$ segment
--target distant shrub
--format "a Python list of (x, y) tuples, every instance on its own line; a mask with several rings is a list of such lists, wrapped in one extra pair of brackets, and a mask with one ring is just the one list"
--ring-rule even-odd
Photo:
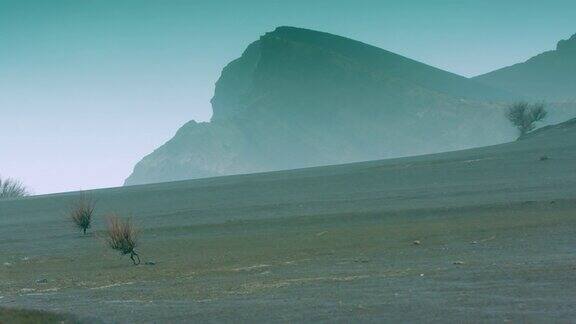
[(518, 102), (511, 105), (508, 109), (506, 113), (507, 118), (519, 131), (521, 136), (522, 136), (533, 130), (535, 127), (535, 123), (544, 119), (547, 115), (544, 104), (541, 103), (533, 104), (532, 105), (526, 102)]
[(119, 252), (123, 255), (129, 255), (134, 265), (138, 265), (140, 263), (140, 259), (135, 250), (137, 243), (137, 239), (138, 233), (129, 219), (124, 220), (114, 214), (108, 217), (107, 242), (110, 248)]
[(90, 196), (84, 193), (81, 193), (79, 198), (73, 202), (72, 206), (69, 212), (70, 217), (76, 226), (83, 231), (83, 234), (86, 234), (87, 229), (91, 227), (92, 218), (94, 213), (96, 203), (94, 199)]
[(30, 193), (26, 187), (19, 181), (11, 178), (7, 178), (3, 179), (0, 176), (0, 200), (7, 199), (24, 197), (29, 195)]

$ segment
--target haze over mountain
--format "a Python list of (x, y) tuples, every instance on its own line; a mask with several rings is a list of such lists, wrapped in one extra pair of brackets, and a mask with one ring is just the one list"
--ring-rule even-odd
[(429, 153), (493, 144), (511, 139), (513, 132), (502, 117), (501, 107), (491, 103), (514, 99), (512, 94), (357, 41), (321, 32), (291, 27), (279, 27), (248, 46), (242, 56), (225, 67), (217, 84), (212, 102), (213, 116), (210, 123), (190, 122), (183, 126), (172, 139), (139, 162), (126, 182), (127, 185), (323, 165)]
[(487, 85), (503, 89), (519, 94), (532, 99), (540, 99), (550, 101), (576, 101), (576, 34), (567, 40), (561, 40), (557, 45), (555, 50), (545, 52), (534, 57), (525, 62), (506, 67), (474, 78), (474, 79)]

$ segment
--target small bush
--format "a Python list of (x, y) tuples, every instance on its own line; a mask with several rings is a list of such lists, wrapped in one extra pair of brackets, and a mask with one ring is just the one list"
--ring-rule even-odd
[(533, 130), (536, 122), (541, 121), (547, 116), (547, 112), (545, 109), (544, 104), (540, 103), (531, 105), (525, 102), (519, 102), (511, 105), (506, 112), (506, 116), (509, 121), (519, 130), (521, 136), (522, 136)]
[(0, 176), (0, 200), (7, 199), (24, 197), (30, 195), (30, 193), (26, 187), (19, 181), (14, 179), (9, 178), (3, 179)]
[(69, 213), (72, 220), (77, 227), (83, 231), (83, 234), (86, 234), (87, 229), (91, 227), (91, 223), (96, 204), (94, 199), (86, 194), (85, 193), (81, 193), (79, 198), (74, 202)]
[(137, 239), (138, 233), (129, 219), (125, 220), (122, 219), (116, 215), (112, 215), (108, 217), (107, 242), (110, 248), (119, 252), (123, 255), (129, 255), (134, 265), (140, 264), (140, 259), (135, 250), (137, 243)]

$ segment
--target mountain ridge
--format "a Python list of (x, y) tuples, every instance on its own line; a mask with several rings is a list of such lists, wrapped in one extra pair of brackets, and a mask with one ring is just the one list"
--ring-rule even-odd
[(473, 78), (475, 80), (486, 85), (503, 89), (511, 92), (520, 94), (527, 98), (534, 100), (561, 101), (576, 102), (576, 57), (576, 33), (569, 38), (558, 42), (555, 49), (541, 53), (523, 62), (499, 69)]

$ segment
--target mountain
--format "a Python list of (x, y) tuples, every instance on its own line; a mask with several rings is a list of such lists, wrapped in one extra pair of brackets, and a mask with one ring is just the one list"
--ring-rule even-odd
[(213, 117), (210, 123), (190, 122), (181, 127), (172, 139), (139, 162), (125, 184), (130, 185), (223, 175), (287, 169), (421, 154), (460, 149), (503, 142), (513, 137), (513, 130), (506, 124), (499, 106), (486, 102), (501, 102), (513, 97), (509, 93), (360, 42), (326, 33), (291, 27), (279, 27), (248, 46), (242, 56), (227, 65), (217, 83), (212, 101)]
[(523, 63), (516, 64), (512, 66), (500, 69), (474, 78), (474, 80), (490, 86), (499, 88), (523, 95), (528, 98), (559, 102), (568, 101), (576, 101), (576, 34), (570, 38), (559, 42), (555, 50), (549, 51), (536, 56)]

